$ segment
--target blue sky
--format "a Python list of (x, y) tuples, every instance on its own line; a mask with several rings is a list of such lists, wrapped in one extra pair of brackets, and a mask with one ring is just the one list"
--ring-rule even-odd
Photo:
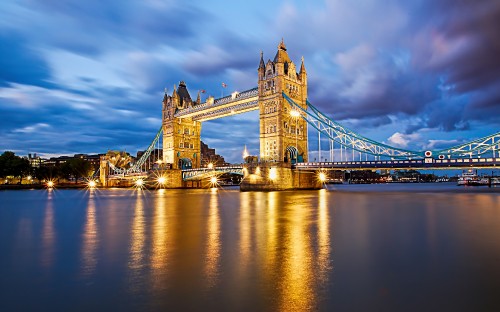
[[(174, 84), (184, 79), (192, 95), (202, 88), (209, 94), (220, 96), (222, 81), (228, 84), (227, 92), (252, 88), (257, 84), (257, 70), (261, 49), (266, 60), (274, 56), (279, 42), (283, 37), (291, 57), (297, 64), (304, 55), (309, 81), (309, 100), (336, 120), (370, 138), (396, 146), (416, 150), (439, 149), (500, 131), (500, 2), (493, 0), (391, 1), (360, 0), (346, 1), (240, 1), (115, 1), (6, 0), (0, 3), (0, 151), (11, 150), (18, 154), (37, 153), (45, 155), (84, 153), (103, 153), (110, 149), (125, 150), (134, 154), (150, 143), (161, 123), (161, 102), (165, 87), (171, 92)], [(258, 113), (250, 113), (203, 123), (202, 139), (230, 161), (239, 163), (245, 143), (253, 154), (258, 154)]]

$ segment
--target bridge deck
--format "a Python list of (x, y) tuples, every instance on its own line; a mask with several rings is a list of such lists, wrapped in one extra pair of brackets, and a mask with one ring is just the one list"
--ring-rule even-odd
[(500, 166), (500, 158), (470, 158), (468, 159), (430, 159), (408, 160), (391, 160), (369, 161), (358, 161), (336, 162), (318, 162), (300, 163), (296, 164), (296, 168), (301, 170), (314, 169), (367, 169), (365, 170), (376, 169), (441, 169), (480, 168), (494, 168)]
[(191, 117), (192, 119), (200, 122), (223, 117), (242, 113), (258, 109), (258, 88), (254, 88), (238, 93), (234, 93), (231, 95), (217, 99), (212, 102), (208, 102), (178, 111), (174, 117), (185, 118)]

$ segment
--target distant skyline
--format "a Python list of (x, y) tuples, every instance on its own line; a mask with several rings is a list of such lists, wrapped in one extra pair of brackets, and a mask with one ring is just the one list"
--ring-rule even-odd
[[(337, 121), (372, 139), (398, 147), (415, 150), (440, 149), (500, 131), (500, 2), (495, 0), (389, 1), (362, 0), (344, 1), (272, 1), (227, 2), (223, 1), (101, 1), (5, 0), (0, 5), (0, 151), (10, 150), (19, 155), (35, 153), (43, 156), (104, 153), (108, 150), (125, 150), (133, 154), (146, 148), (161, 125), (161, 103), (165, 88), (171, 93), (174, 85), (184, 80), (193, 98), (199, 90), (207, 90), (203, 97), (221, 95), (221, 84), (226, 83), (225, 94), (256, 87), (257, 71), (261, 50), (266, 60), (274, 57), (279, 42), (283, 38), (293, 61), (298, 65), (303, 55), (307, 70), (310, 102)], [(259, 150), (258, 111), (203, 123), (201, 138), (229, 162), (240, 162), (245, 144), (252, 155)], [(310, 148), (317, 151), (317, 135), (310, 135)]]

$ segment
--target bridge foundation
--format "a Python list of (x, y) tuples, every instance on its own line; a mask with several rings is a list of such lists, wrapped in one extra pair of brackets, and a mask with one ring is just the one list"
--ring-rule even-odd
[(296, 169), (292, 169), (291, 165), (287, 163), (269, 162), (271, 163), (265, 163), (247, 164), (244, 168), (244, 178), (240, 185), (240, 191), (275, 191), (288, 190), (321, 189), (322, 185), (317, 172), (307, 171), (301, 171)]

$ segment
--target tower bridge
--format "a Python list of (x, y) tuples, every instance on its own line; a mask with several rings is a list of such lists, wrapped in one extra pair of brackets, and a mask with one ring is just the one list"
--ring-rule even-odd
[[(316, 172), (328, 169), (368, 170), (404, 168), (420, 169), (437, 168), (463, 168), (496, 167), (500, 162), (500, 132), (446, 149), (431, 151), (415, 151), (398, 148), (372, 140), (345, 127), (323, 113), (308, 101), (307, 86), (307, 74), (303, 57), (299, 68), (290, 58), (282, 40), (273, 59), (265, 60), (262, 52), (258, 68), (257, 87), (218, 98), (208, 97), (203, 103), (199, 91), (196, 100), (192, 99), (185, 82), (181, 81), (171, 95), (165, 94), (162, 103), (162, 125), (155, 138), (141, 158), (127, 169), (114, 167), (105, 157), (101, 162), (101, 181), (107, 186), (109, 179), (143, 176), (152, 168), (151, 161), (152, 154), (161, 149), (162, 155), (152, 159), (162, 159), (158, 165), (169, 178), (167, 187), (183, 187), (185, 182), (209, 177), (225, 172), (244, 174), (241, 190), (272, 190), (322, 187)], [(247, 112), (259, 109), (260, 152), (259, 160), (226, 168), (218, 167), (209, 170), (201, 167), (200, 142), (202, 122)], [(318, 135), (318, 162), (309, 160), (308, 139), (308, 128)], [(329, 142), (330, 161), (321, 162), (321, 136)], [(352, 159), (347, 158), (352, 154)]]

